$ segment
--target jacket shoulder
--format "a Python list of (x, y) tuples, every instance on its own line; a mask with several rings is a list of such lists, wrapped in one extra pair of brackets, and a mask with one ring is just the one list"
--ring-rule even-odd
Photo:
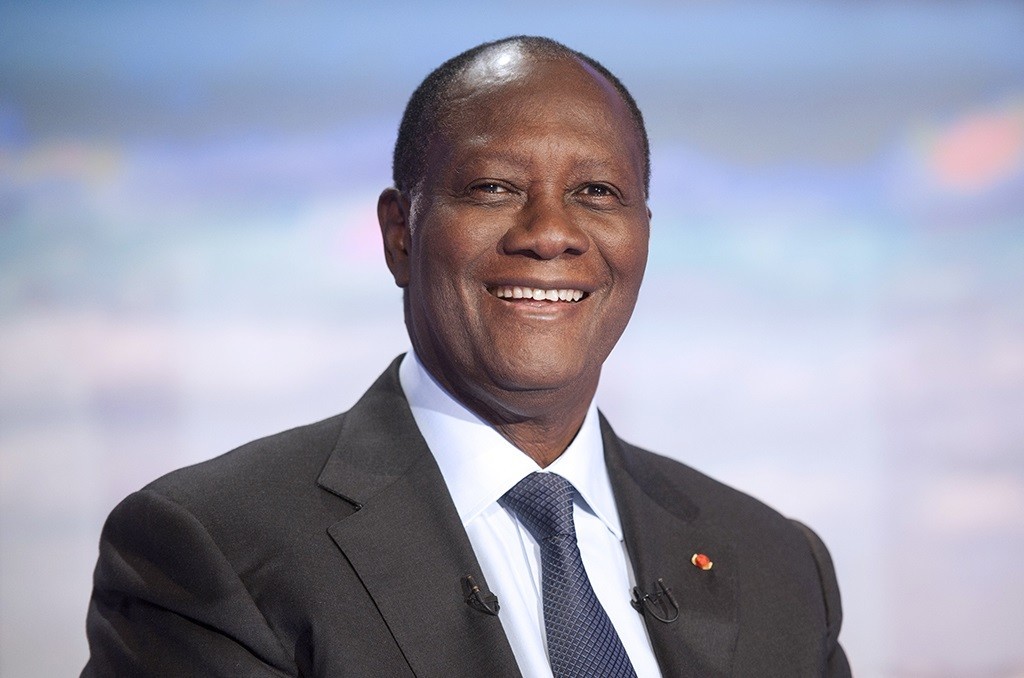
[(252, 441), (214, 458), (170, 472), (146, 485), (141, 492), (163, 496), (195, 513), (200, 520), (205, 515), (225, 516), (238, 514), (246, 509), (261, 513), (265, 507), (300, 502), (306, 497), (315, 496), (317, 478), (337, 443), (347, 414), (343, 413), (318, 422), (294, 428)]
[(732, 529), (742, 525), (750, 526), (757, 533), (767, 528), (787, 534), (793, 539), (803, 541), (804, 537), (795, 524), (775, 509), (755, 497), (715, 479), (681, 462), (620, 440), (623, 457), (623, 465), (653, 499), (675, 513), (694, 518), (699, 514), (702, 521)]

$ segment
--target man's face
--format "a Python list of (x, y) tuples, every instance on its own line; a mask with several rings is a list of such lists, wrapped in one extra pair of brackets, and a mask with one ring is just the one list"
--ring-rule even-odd
[(385, 235), (389, 262), (398, 284), (407, 287), (409, 332), (415, 349), (429, 371), (462, 401), (499, 419), (525, 415), (516, 403), (539, 392), (575, 399), (592, 396), (604, 361), (625, 328), (634, 307), (646, 263), (649, 231), (640, 141), (625, 104), (606, 80), (574, 60), (538, 62), (514, 54), (497, 74), (484, 68), (469, 71), (456, 91), (455, 108), (443, 118), (441, 139), (431, 142), (425, 179), (412, 194), (411, 206), (400, 200), (407, 226)]

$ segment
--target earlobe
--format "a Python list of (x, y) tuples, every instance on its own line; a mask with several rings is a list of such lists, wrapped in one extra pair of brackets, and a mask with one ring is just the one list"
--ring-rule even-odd
[(382, 237), (386, 261), (397, 286), (405, 288), (409, 281), (409, 245), (410, 241), (409, 214), (409, 203), (399, 190), (393, 188), (387, 188), (381, 194), (378, 201), (377, 211)]

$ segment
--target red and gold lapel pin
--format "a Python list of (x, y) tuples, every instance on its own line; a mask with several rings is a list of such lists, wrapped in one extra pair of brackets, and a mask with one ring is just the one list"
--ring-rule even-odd
[(700, 569), (706, 571), (712, 569), (713, 563), (707, 555), (703, 553), (695, 553), (691, 558), (691, 563)]

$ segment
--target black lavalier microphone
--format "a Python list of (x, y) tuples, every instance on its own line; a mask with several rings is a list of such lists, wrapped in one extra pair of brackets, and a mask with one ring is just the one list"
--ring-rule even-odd
[(475, 581), (473, 575), (466, 575), (462, 581), (466, 602), (473, 608), (485, 613), (497, 616), (500, 609), (500, 607), (497, 597), (488, 590), (481, 588)]
[(657, 582), (658, 592), (652, 595), (641, 591), (638, 586), (633, 588), (633, 598), (630, 602), (631, 606), (642, 615), (650, 614), (654, 618), (663, 623), (671, 623), (677, 620), (679, 616), (679, 606), (674, 597), (670, 588), (665, 585), (663, 579), (659, 578)]

